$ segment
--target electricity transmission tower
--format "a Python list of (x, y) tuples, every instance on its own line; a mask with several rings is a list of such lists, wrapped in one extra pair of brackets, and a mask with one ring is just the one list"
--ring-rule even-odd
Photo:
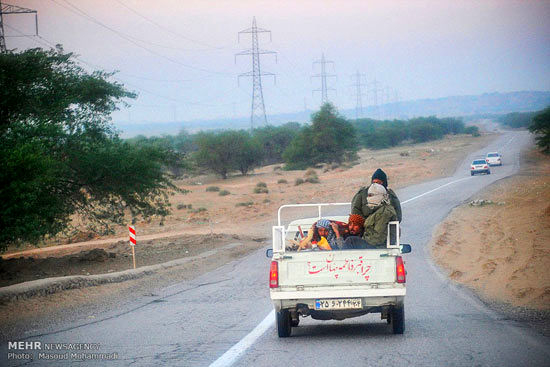
[(267, 50), (260, 49), (259, 46), (258, 33), (269, 33), (271, 41), (271, 31), (257, 27), (255, 17), (253, 17), (252, 27), (239, 32), (238, 33), (238, 39), (239, 43), (241, 34), (251, 34), (252, 46), (251, 48), (235, 54), (235, 64), (237, 56), (252, 55), (252, 71), (238, 75), (238, 82), (241, 77), (252, 77), (252, 90), (251, 123), (251, 129), (253, 129), (255, 122), (267, 124), (266, 114), (262, 88), (261, 76), (273, 76), (276, 83), (276, 78), (275, 74), (268, 72), (262, 72), (260, 65), (260, 54), (274, 54), (277, 61), (276, 52)]
[(369, 83), (369, 91), (372, 95), (373, 99), (373, 103), (375, 110), (375, 115), (376, 119), (380, 119), (379, 103), (378, 94), (379, 92), (383, 92), (379, 86), (379, 82), (375, 79), (373, 82)]
[(325, 104), (325, 103), (329, 102), (328, 97), (328, 90), (335, 91), (337, 90), (333, 88), (329, 88), (327, 82), (327, 78), (336, 77), (336, 74), (328, 74), (326, 71), (326, 64), (332, 64), (334, 70), (334, 61), (325, 60), (324, 52), (321, 59), (322, 60), (314, 61), (312, 67), (314, 67), (316, 63), (321, 65), (321, 72), (318, 74), (312, 75), (312, 78), (321, 78), (321, 88), (312, 91), (312, 95), (315, 92), (321, 92), (321, 104)]
[(362, 81), (366, 79), (365, 74), (362, 74), (358, 72), (360, 71), (356, 71), (356, 72), (352, 77), (355, 83), (351, 85), (351, 87), (355, 87), (356, 105), (356, 120), (360, 117), (361, 117), (363, 113), (362, 108), (362, 98), (364, 95), (362, 88), (363, 87), (367, 85)]
[(3, 53), (7, 52), (3, 22), (3, 15), (16, 14), (30, 14), (35, 13), (35, 19), (36, 35), (38, 35), (38, 28), (37, 11), (12, 5), (6, 4), (2, 4), (1, 0), (0, 1), (0, 52)]

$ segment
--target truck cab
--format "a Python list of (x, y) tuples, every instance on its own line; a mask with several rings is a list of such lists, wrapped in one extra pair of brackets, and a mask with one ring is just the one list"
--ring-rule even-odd
[[(292, 327), (298, 326), (301, 317), (311, 317), (317, 320), (342, 320), (371, 313), (380, 313), (382, 319), (386, 320), (395, 334), (402, 334), (405, 329), (404, 300), (406, 293), (406, 274), (402, 254), (410, 251), (410, 245), (399, 243), (399, 222), (389, 222), (388, 227), (388, 236), (385, 248), (339, 250), (325, 251), (314, 248), (300, 251), (290, 251), (287, 244), (306, 235), (312, 224), (322, 217), (322, 209), (328, 206), (345, 206), (349, 207), (349, 203), (329, 203), (325, 204), (304, 204), (286, 205), (279, 208), (278, 225), (273, 227), (273, 249), (268, 250), (268, 255), (271, 259), (269, 283), (271, 297), (276, 313), (277, 328), (279, 337), (287, 337), (291, 335)], [(319, 217), (301, 218), (290, 222), (287, 226), (281, 225), (281, 209), (297, 206), (318, 206)], [(347, 216), (323, 216), (327, 219), (347, 223)]]

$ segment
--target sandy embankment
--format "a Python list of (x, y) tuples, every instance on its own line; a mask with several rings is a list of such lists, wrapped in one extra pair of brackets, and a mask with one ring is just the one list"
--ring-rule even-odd
[(472, 200), (488, 200), (493, 203), (477, 206), (465, 204), (454, 209), (444, 222), (439, 225), (434, 234), (431, 246), (432, 255), (436, 262), (448, 272), (450, 278), (475, 290), (483, 299), (536, 310), (550, 311), (550, 158), (534, 151), (524, 153), (521, 172), (517, 175), (499, 181), (475, 196)]

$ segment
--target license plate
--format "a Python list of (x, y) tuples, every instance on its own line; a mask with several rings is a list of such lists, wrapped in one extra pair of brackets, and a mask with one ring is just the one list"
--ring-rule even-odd
[(315, 302), (315, 310), (329, 310), (350, 309), (362, 309), (362, 302), (361, 298), (345, 298), (343, 299), (317, 299)]

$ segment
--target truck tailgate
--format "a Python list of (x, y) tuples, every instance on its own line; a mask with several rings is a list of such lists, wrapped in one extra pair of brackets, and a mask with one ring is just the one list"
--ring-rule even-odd
[(306, 288), (315, 287), (331, 287), (361, 285), (376, 283), (392, 283), (396, 281), (396, 265), (394, 256), (389, 256), (386, 249), (380, 250), (357, 250), (335, 251), (318, 251), (298, 252), (279, 260), (279, 286), (281, 290), (292, 287), (302, 286)]

